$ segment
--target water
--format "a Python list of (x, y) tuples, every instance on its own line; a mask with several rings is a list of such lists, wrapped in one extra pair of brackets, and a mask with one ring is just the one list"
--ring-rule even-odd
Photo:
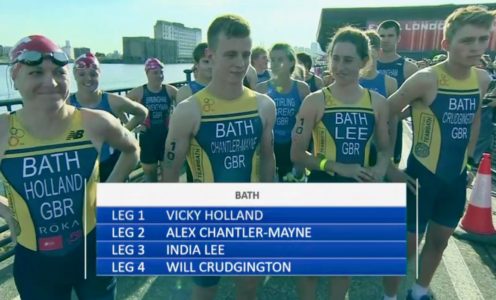
[[(136, 87), (143, 84), (147, 81), (143, 65), (121, 64), (102, 64), (101, 67), (100, 84), (100, 88), (104, 90)], [(0, 65), (0, 100), (21, 98), (20, 97), (19, 93), (13, 89), (13, 84), (9, 77), (8, 66), (6, 65)], [(171, 82), (184, 81), (186, 78), (183, 70), (192, 68), (192, 64), (172, 64), (165, 66), (165, 78), (164, 82)], [(77, 88), (74, 78), (71, 73), (71, 77), (70, 92), (76, 92)], [(72, 74), (72, 63), (70, 67)]]

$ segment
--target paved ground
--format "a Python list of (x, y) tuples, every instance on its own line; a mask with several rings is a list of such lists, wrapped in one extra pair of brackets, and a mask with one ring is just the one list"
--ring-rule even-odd
[[(432, 282), (431, 289), (436, 298), (450, 300), (461, 299), (496, 299), (496, 236), (492, 236), (492, 244), (471, 241), (464, 239), (452, 238), (446, 250), (441, 264)], [(118, 299), (126, 300), (145, 299), (180, 300), (190, 299), (191, 281), (186, 277), (123, 277), (118, 280)], [(295, 284), (297, 278), (287, 277), (267, 277), (259, 290), (259, 300), (285, 300), (296, 299)], [(373, 299), (382, 299), (382, 288), (381, 279), (376, 277), (357, 277), (353, 279), (348, 299), (366, 300)], [(19, 299), (15, 287), (12, 276), (12, 258), (0, 263), (0, 299)], [(229, 278), (225, 278), (221, 282), (217, 299), (234, 299), (233, 290), (233, 281)], [(406, 287), (410, 285), (414, 278), (414, 266), (411, 266), (409, 275), (403, 284), (398, 299), (404, 299)], [(319, 283), (318, 294), (318, 299), (324, 299), (328, 289), (327, 279), (322, 278)], [(494, 223), (496, 224), (496, 216), (494, 212), (496, 205), (496, 197), (492, 201)], [(410, 149), (408, 138), (405, 142), (405, 148)]]

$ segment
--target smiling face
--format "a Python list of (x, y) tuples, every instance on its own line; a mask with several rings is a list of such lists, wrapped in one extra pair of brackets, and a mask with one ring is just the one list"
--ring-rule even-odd
[(80, 68), (78, 69), (74, 69), (74, 77), (76, 81), (78, 89), (78, 90), (82, 90), (90, 92), (94, 92), (98, 91), (100, 70), (99, 69), (89, 68)]
[(49, 59), (44, 59), (42, 63), (35, 66), (19, 65), (16, 73), (13, 79), (15, 86), (19, 91), (23, 99), (24, 106), (32, 104), (50, 109), (58, 109), (64, 104), (69, 94), (69, 72), (67, 66), (59, 66), (55, 64)]
[(239, 38), (235, 37), (229, 38), (222, 32), (218, 37), (216, 48), (210, 50), (210, 55), (212, 66), (212, 77), (221, 81), (233, 84), (242, 84), (243, 79), (247, 71), (250, 61), (251, 50), (252, 42), (250, 37)]

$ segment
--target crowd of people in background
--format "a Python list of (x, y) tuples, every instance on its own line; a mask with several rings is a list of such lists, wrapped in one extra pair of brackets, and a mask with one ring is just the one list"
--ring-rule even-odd
[[(217, 17), (208, 28), (208, 41), (197, 46), (192, 54), (194, 80), (179, 88), (164, 83), (165, 65), (156, 58), (149, 58), (143, 66), (148, 81), (120, 97), (99, 90), (100, 64), (91, 52), (77, 58), (72, 69), (78, 88), (76, 93), (69, 95), (69, 60), (58, 46), (44, 36), (31, 36), (21, 39), (11, 52), (10, 76), (22, 97), (23, 109), (0, 117), (0, 179), (7, 193), (0, 196), (0, 216), (5, 218), (17, 243), (14, 267), (15, 282), (22, 299), (70, 299), (73, 288), (80, 299), (115, 299), (115, 278), (95, 275), (95, 182), (124, 182), (140, 160), (145, 182), (341, 182), (406, 182), (408, 187), (408, 258), (412, 260), (419, 240), (426, 239), (420, 258), (420, 276), (407, 293), (407, 300), (431, 299), (428, 289), (447, 243), (463, 212), (466, 200), (467, 164), (477, 165), (484, 151), (492, 151), (494, 112), (496, 105), (496, 62), (486, 53), (494, 14), (483, 7), (469, 6), (455, 11), (445, 20), (443, 46), (447, 53), (416, 61), (402, 56), (396, 50), (402, 31), (398, 22), (386, 19), (374, 32), (347, 26), (337, 31), (327, 49), (328, 67), (324, 72), (314, 67), (310, 55), (295, 52), (288, 44), (281, 42), (268, 49), (252, 46), (250, 27), (244, 18), (232, 15)], [(194, 277), (193, 299), (214, 299), (220, 277)], [(424, 128), (426, 118), (437, 124), (426, 139), (423, 130), (414, 130), (412, 150), (408, 157), (402, 157), (404, 119), (409, 119), (414, 128)], [(260, 277), (236, 277), (236, 299), (255, 299)], [(350, 286), (350, 276), (330, 277), (329, 298), (344, 299)], [(297, 286), (299, 299), (316, 299), (316, 278), (302, 277)], [(384, 277), (384, 300), (396, 300), (401, 277)], [(25, 184), (61, 179), (57, 193), (27, 189)], [(41, 228), (72, 223), (55, 237)], [(47, 213), (45, 205), (63, 207), (63, 216), (57, 218)], [(419, 229), (415, 225), (415, 196), (419, 198)], [(89, 248), (88, 270), (84, 264), (83, 250)], [(407, 161), (406, 171), (397, 168), (401, 160)], [(421, 182), (418, 194), (413, 186), (414, 178)], [(452, 103), (460, 95), (470, 100)], [(235, 147), (231, 135), (244, 146)], [(445, 118), (446, 114), (457, 114), (457, 118)], [(74, 185), (63, 186), (70, 179)]]

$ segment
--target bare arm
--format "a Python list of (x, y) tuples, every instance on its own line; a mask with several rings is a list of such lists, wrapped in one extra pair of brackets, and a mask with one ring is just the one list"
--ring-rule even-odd
[(111, 107), (113, 112), (118, 115), (120, 119), (127, 114), (132, 115), (132, 118), (125, 123), (124, 127), (131, 131), (140, 124), (143, 123), (148, 113), (148, 111), (144, 106), (137, 102), (133, 101), (126, 97), (110, 94), (109, 97), (109, 103)]
[(171, 85), (167, 84), (166, 86), (167, 92), (171, 99), (174, 106), (176, 106), (178, 102), (177, 101), (177, 95), (178, 89), (175, 87)]
[(405, 62), (404, 69), (404, 78), (406, 79), (408, 78), (418, 71), (418, 69), (417, 65), (411, 62), (406, 60)]
[(276, 115), (275, 104), (268, 96), (264, 95), (258, 95), (258, 102), (260, 114), (263, 120), (264, 120), (263, 127), (262, 137), (260, 147), (260, 179), (261, 182), (273, 182), (275, 173), (275, 166), (274, 143), (273, 129), (275, 122)]
[(87, 110), (83, 110), (84, 125), (88, 130), (92, 140), (98, 150), (103, 143), (107, 143), (113, 148), (120, 151), (121, 153), (117, 162), (107, 180), (107, 182), (124, 182), (127, 177), (136, 166), (139, 158), (139, 148), (138, 143), (131, 133), (120, 124), (119, 121), (109, 114), (103, 111)]
[(437, 82), (436, 74), (429, 72), (429, 68), (418, 72), (402, 84), (401, 87), (388, 98), (389, 114), (391, 145), (395, 144), (397, 130), (396, 125), (402, 116), (401, 112), (406, 108), (414, 101), (425, 101), (426, 96), (430, 93), (430, 91), (438, 87), (432, 82)]
[(393, 93), (397, 91), (398, 87), (398, 84), (396, 79), (390, 76), (386, 75), (385, 74), (386, 86), (386, 91), (387, 97), (390, 97)]
[(298, 81), (297, 84), (298, 84), (298, 88), (300, 99), (305, 99), (310, 93), (310, 89), (307, 83), (303, 81)]
[(313, 129), (315, 125), (322, 117), (324, 105), (323, 93), (313, 93), (305, 98), (296, 117), (296, 123), (292, 133), (291, 158), (294, 164), (304, 167), (310, 170), (320, 170), (320, 163), (323, 158), (314, 157), (311, 153), (307, 151), (310, 141)]
[(390, 159), (389, 159), (392, 155), (392, 147), (390, 147), (390, 140), (388, 126), (389, 128), (389, 115), (388, 106), (384, 97), (376, 93), (371, 92), (372, 97), (372, 101), (374, 109), (376, 122), (374, 133), (374, 138), (377, 149), (377, 161), (376, 165), (372, 168), (375, 180), (381, 181), (385, 175)]
[(191, 96), (192, 94), (191, 88), (187, 84), (183, 86), (178, 90), (176, 100), (177, 104)]
[(140, 86), (133, 89), (126, 94), (127, 95), (125, 96), (134, 101), (141, 103), (143, 95), (143, 88), (144, 87)]
[(390, 118), (395, 117), (399, 115), (406, 107), (416, 100), (424, 100), (427, 91), (431, 90), (433, 87), (432, 81), (438, 82), (435, 75), (425, 71), (421, 71), (403, 83), (398, 90), (391, 95), (388, 99)]
[(168, 135), (165, 144), (165, 149), (162, 167), (162, 182), (178, 182), (181, 168), (186, 158), (187, 153), (189, 149), (191, 139), (194, 134), (200, 120), (200, 114), (194, 101), (189, 101), (194, 98), (189, 98), (179, 104), (171, 118)]

